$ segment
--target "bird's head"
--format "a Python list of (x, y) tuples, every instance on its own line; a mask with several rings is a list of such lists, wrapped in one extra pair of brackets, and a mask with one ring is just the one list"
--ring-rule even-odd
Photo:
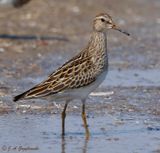
[(93, 23), (93, 29), (96, 31), (101, 32), (105, 32), (110, 29), (118, 30), (119, 31), (129, 36), (130, 34), (120, 29), (113, 21), (110, 15), (106, 13), (102, 13), (98, 15), (94, 18)]

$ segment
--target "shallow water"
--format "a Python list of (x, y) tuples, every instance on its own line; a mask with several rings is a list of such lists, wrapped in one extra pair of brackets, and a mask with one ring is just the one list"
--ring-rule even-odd
[(148, 119), (144, 116), (130, 116), (132, 115), (121, 116), (121, 120), (117, 117), (111, 115), (93, 116), (88, 118), (89, 125), (91, 136), (89, 140), (85, 140), (85, 135), (81, 119), (79, 115), (68, 115), (66, 119), (66, 136), (63, 138), (61, 138), (61, 119), (59, 115), (32, 115), (8, 114), (0, 117), (0, 146), (1, 152), (5, 151), (12, 152), (19, 152), (18, 149), (22, 151), (22, 149), (28, 148), (27, 150), (28, 152), (47, 153), (51, 152), (56, 153), (60, 152), (65, 153), (75, 152), (90, 153), (104, 152), (115, 153), (150, 153), (154, 151), (159, 148), (160, 142), (160, 127), (158, 127), (159, 122), (158, 118), (151, 116)]
[(103, 87), (110, 86), (120, 86), (124, 87), (139, 86), (150, 86), (159, 87), (160, 85), (160, 70), (158, 69), (138, 70), (140, 69), (132, 69), (128, 70), (121, 70), (123, 71), (113, 70), (109, 71), (109, 72), (105, 80), (102, 84)]

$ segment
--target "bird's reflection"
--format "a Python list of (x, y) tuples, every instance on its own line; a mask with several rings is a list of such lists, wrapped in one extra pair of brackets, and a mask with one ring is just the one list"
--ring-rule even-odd
[(66, 145), (65, 136), (62, 136), (61, 139), (61, 151), (62, 149), (61, 153), (66, 153), (65, 149), (66, 151)]
[(88, 147), (88, 143), (89, 139), (87, 137), (84, 142), (83, 148), (82, 149), (82, 153), (87, 153)]
[[(66, 138), (67, 137), (63, 136), (61, 138), (61, 153), (67, 153), (66, 151), (67, 141), (66, 143)], [(84, 139), (84, 143), (82, 147), (81, 147), (82, 149), (82, 153), (87, 153), (88, 148), (88, 144), (89, 140), (90, 139), (86, 138)]]

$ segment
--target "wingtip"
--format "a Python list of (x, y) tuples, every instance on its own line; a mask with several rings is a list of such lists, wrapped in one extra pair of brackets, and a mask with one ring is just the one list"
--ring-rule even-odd
[(24, 97), (24, 95), (22, 94), (18, 95), (14, 97), (13, 96), (13, 101), (16, 102)]
[(13, 97), (13, 102), (17, 102), (19, 100), (18, 96), (14, 96), (16, 97)]

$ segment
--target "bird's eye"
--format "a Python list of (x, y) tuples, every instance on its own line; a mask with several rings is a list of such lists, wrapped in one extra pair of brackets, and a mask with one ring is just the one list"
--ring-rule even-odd
[(105, 19), (102, 18), (101, 21), (104, 22), (105, 22)]

